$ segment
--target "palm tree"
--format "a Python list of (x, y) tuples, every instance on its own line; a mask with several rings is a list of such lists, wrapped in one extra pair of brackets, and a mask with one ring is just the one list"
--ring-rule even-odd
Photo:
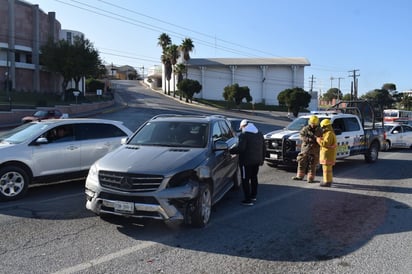
[[(187, 67), (187, 63), (190, 58), (190, 52), (192, 52), (194, 48), (194, 46), (193, 41), (189, 38), (185, 38), (182, 42), (181, 46), (180, 44), (180, 49), (183, 53), (183, 60), (184, 58), (186, 69)], [(187, 69), (186, 71), (186, 79), (187, 77)]]
[[(174, 70), (177, 75), (177, 84), (179, 84), (183, 79), (183, 74), (186, 70), (186, 66), (182, 63), (179, 63), (174, 66)], [(180, 97), (179, 95), (180, 100), (182, 100), (182, 92), (179, 92)]]
[(165, 84), (165, 94), (168, 93), (166, 94), (170, 95), (170, 82), (172, 71), (172, 66), (170, 60), (169, 54), (167, 50), (166, 49), (165, 54), (162, 54), (161, 58), (162, 62), (164, 65), (165, 77), (165, 81), (167, 80), (168, 84), (167, 89)]
[(178, 58), (179, 60), (180, 54), (179, 48), (177, 45), (173, 44), (174, 45), (170, 45), (167, 50), (170, 60), (173, 78), (173, 97), (175, 97), (175, 89), (176, 83), (175, 84), (174, 66), (176, 65), (177, 61)]
[[(158, 38), (158, 44), (162, 49), (162, 53), (161, 60), (163, 65), (164, 65), (166, 71), (166, 63), (167, 59), (166, 56), (167, 56), (166, 52), (167, 48), (171, 43), (171, 39), (169, 35), (165, 33), (162, 33)], [(166, 78), (164, 84), (165, 90), (165, 94), (166, 92)]]

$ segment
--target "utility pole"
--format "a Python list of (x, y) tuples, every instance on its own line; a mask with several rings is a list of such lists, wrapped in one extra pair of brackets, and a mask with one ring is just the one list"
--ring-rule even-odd
[(310, 91), (312, 94), (314, 81), (314, 76), (312, 75), (309, 81), (310, 85)]
[(337, 99), (339, 102), (340, 98), (340, 91), (341, 93), (340, 86), (340, 80), (345, 78), (343, 77), (337, 77), (339, 78), (334, 78), (338, 80), (338, 86)]
[(354, 99), (356, 100), (358, 96), (358, 81), (357, 77), (358, 77), (361, 75), (356, 73), (360, 70), (359, 69), (355, 69), (351, 71), (348, 72), (353, 74), (348, 76), (349, 77), (353, 77), (353, 79), (351, 87), (351, 100)]

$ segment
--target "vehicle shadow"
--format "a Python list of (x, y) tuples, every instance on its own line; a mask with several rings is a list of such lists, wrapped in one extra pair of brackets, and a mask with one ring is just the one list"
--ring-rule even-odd
[(412, 211), (410, 206), (389, 198), (344, 192), (338, 187), (333, 187), (329, 189), (311, 188), (301, 188), (293, 186), (278, 186), (261, 184), (260, 189), (259, 201), (252, 207), (244, 207), (240, 205), (241, 193), (232, 193), (215, 208), (211, 222), (208, 226), (202, 229), (196, 229), (183, 225), (171, 227), (159, 222), (152, 221), (145, 224), (129, 219), (117, 219), (112, 223), (118, 226), (118, 231), (134, 239), (156, 241), (153, 236), (157, 234), (168, 233), (174, 235), (158, 242), (165, 245), (204, 252), (272, 261), (312, 261), (327, 260), (344, 256), (357, 250), (366, 244), (375, 237), (381, 234), (392, 234), (412, 231), (412, 221)]
[(390, 198), (368, 194), (353, 193), (352, 189), (363, 190), (376, 190), (383, 192), (412, 193), (412, 188), (397, 188), (369, 185), (360, 183), (354, 184), (334, 183), (332, 188), (321, 188), (316, 184), (309, 185), (298, 182), (293, 182), (287, 185), (280, 185), (262, 182), (259, 186), (258, 200), (254, 206), (246, 207), (239, 204), (243, 197), (242, 191), (230, 191), (226, 197), (213, 207), (212, 219), (206, 227), (200, 229), (177, 223), (165, 225), (164, 221), (105, 216), (100, 220), (92, 213), (85, 209), (84, 194), (84, 180), (75, 183), (47, 186), (32, 189), (24, 200), (0, 204), (0, 213), (4, 215), (42, 220), (71, 220), (92, 218), (88, 222), (115, 226), (118, 232), (127, 236), (134, 240), (157, 242), (170, 247), (219, 254), (272, 261), (312, 261), (327, 260), (347, 255), (361, 248), (378, 235), (408, 232), (412, 230), (412, 211), (410, 205)]

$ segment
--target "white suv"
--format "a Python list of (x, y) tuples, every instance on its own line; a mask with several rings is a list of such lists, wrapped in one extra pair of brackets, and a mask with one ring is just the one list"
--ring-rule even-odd
[(122, 138), (126, 138), (133, 133), (120, 122), (110, 120), (81, 118), (79, 119), (56, 119), (27, 123), (4, 133), (0, 134), (0, 200), (15, 200), (24, 196), (30, 184), (62, 181), (85, 177), (91, 165), (97, 160), (120, 145)]

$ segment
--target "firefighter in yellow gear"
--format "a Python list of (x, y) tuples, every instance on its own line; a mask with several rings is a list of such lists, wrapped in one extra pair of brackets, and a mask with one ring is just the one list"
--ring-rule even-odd
[(337, 139), (332, 126), (330, 119), (324, 119), (320, 124), (323, 132), (322, 137), (317, 137), (317, 142), (320, 146), (320, 157), (319, 161), (322, 166), (323, 174), (323, 181), (319, 186), (326, 187), (330, 187), (332, 183), (333, 179), (333, 166), (335, 165), (336, 159), (337, 143)]
[(304, 126), (300, 131), (300, 137), (302, 141), (301, 150), (297, 157), (297, 161), (298, 165), (297, 170), (297, 175), (292, 178), (294, 180), (302, 180), (307, 172), (307, 183), (313, 183), (315, 178), (316, 172), (316, 168), (319, 162), (319, 152), (320, 148), (318, 143), (316, 142), (316, 138), (322, 136), (322, 132), (319, 126), (319, 118), (315, 115), (311, 115), (308, 121), (308, 125)]

